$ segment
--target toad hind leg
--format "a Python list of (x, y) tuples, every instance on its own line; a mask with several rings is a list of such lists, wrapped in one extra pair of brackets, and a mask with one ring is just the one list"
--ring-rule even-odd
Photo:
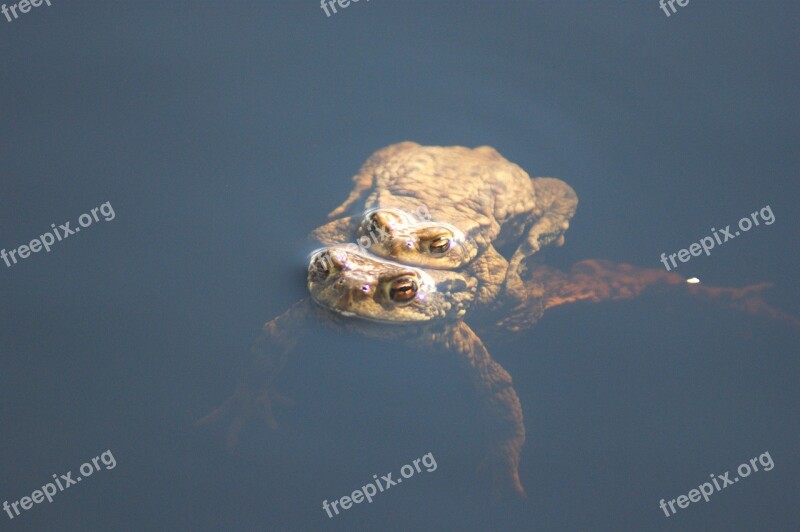
[(800, 328), (800, 320), (768, 303), (763, 292), (771, 286), (765, 283), (737, 288), (727, 288), (698, 284), (689, 284), (681, 275), (661, 269), (646, 269), (627, 264), (620, 264), (605, 260), (590, 259), (576, 263), (567, 273), (539, 264), (532, 265), (525, 274), (529, 279), (524, 285), (526, 296), (525, 300), (507, 313), (496, 325), (514, 331), (529, 328), (548, 310), (558, 306), (582, 302), (600, 303), (606, 301), (632, 299), (648, 293), (667, 292), (682, 293), (748, 314), (763, 316), (785, 323), (795, 328)]
[[(550, 270), (554, 282), (547, 282), (548, 294), (544, 303), (545, 309), (582, 300), (595, 301), (631, 299), (647, 292), (670, 291), (678, 293), (687, 293), (691, 296), (734, 310), (783, 322), (795, 328), (800, 328), (800, 321), (794, 316), (774, 307), (765, 300), (764, 291), (771, 287), (769, 282), (741, 287), (719, 287), (703, 284), (689, 284), (683, 276), (660, 269), (650, 269), (640, 268), (627, 264), (618, 264), (603, 260), (585, 260), (573, 265), (568, 275)], [(548, 274), (538, 270), (535, 274), (543, 278)]]
[(505, 369), (493, 359), (479, 337), (463, 322), (458, 322), (434, 334), (430, 338), (421, 342), (432, 343), (434, 347), (443, 348), (456, 355), (459, 362), (469, 375), (473, 385), (479, 394), (483, 406), (481, 414), (491, 428), (489, 448), (481, 465), (487, 467), (492, 477), (493, 494), (497, 496), (508, 494), (524, 497), (525, 491), (520, 481), (518, 469), (521, 451), (525, 438), (525, 430), (521, 405), (512, 383), (511, 377)]

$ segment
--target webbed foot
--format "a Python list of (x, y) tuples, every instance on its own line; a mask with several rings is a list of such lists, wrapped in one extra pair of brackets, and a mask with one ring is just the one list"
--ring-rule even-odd
[(225, 420), (231, 419), (226, 438), (228, 450), (236, 447), (241, 431), (250, 419), (255, 416), (261, 417), (270, 429), (276, 429), (278, 424), (274, 416), (273, 407), (276, 403), (291, 404), (291, 400), (277, 392), (274, 384), (286, 364), (288, 355), (300, 328), (309, 314), (317, 306), (307, 298), (297, 303), (280, 316), (265, 324), (261, 335), (254, 343), (250, 350), (250, 357), (243, 370), (241, 379), (234, 393), (217, 408), (204, 417), (196, 421), (196, 426), (209, 426), (221, 424)]
[(240, 385), (231, 396), (213, 411), (195, 422), (195, 426), (211, 426), (220, 424), (231, 418), (226, 437), (226, 447), (231, 450), (237, 447), (241, 431), (250, 419), (255, 416), (262, 417), (267, 426), (271, 429), (277, 429), (278, 424), (274, 417), (273, 406), (277, 402), (286, 405), (292, 404), (292, 400), (270, 387), (264, 387), (259, 391), (247, 386)]

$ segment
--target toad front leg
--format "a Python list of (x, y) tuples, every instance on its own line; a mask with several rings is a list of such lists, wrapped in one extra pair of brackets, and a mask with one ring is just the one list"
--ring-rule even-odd
[(524, 291), (523, 284), (520, 277), (523, 261), (543, 248), (553, 243), (560, 247), (564, 241), (564, 234), (568, 230), (570, 221), (577, 209), (578, 199), (573, 189), (563, 181), (555, 178), (540, 177), (532, 179), (536, 195), (536, 207), (533, 213), (535, 220), (527, 232), (525, 240), (516, 250), (509, 262), (509, 268), (506, 280), (506, 289), (510, 294), (521, 295)]
[(307, 297), (289, 308), (286, 312), (267, 323), (263, 326), (261, 335), (252, 346), (239, 383), (233, 394), (216, 409), (195, 423), (199, 426), (208, 426), (216, 424), (226, 418), (232, 418), (227, 433), (226, 442), (229, 449), (236, 447), (241, 430), (253, 415), (260, 414), (268, 426), (273, 429), (277, 427), (272, 407), (275, 402), (288, 403), (288, 400), (276, 391), (275, 380), (285, 365), (289, 353), (294, 346), (300, 327), (309, 319), (320, 313), (319, 307)]
[(479, 337), (462, 321), (446, 327), (442, 332), (433, 333), (429, 339), (417, 341), (428, 346), (443, 349), (455, 355), (460, 366), (466, 371), (482, 402), (481, 417), (490, 429), (490, 443), (482, 466), (487, 466), (492, 478), (493, 492), (495, 496), (509, 494), (524, 497), (525, 491), (520, 481), (518, 469), (521, 450), (525, 440), (525, 430), (521, 405), (512, 383), (511, 377), (505, 369), (493, 359)]

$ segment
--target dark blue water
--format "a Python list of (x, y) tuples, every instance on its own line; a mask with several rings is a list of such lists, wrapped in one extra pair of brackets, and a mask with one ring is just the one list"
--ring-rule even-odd
[[(800, 316), (798, 281), (798, 8), (792, 2), (690, 2), (668, 18), (653, 0), (630, 2), (358, 2), (327, 18), (316, 2), (51, 2), (8, 22), (0, 15), (0, 173), (0, 245), (8, 251), (109, 201), (116, 215), (9, 267), (0, 262), (0, 501), (14, 502), (108, 450), (116, 462), (12, 519), (0, 511), (3, 530), (576, 530), (795, 530), (800, 524), (797, 502), (800, 457), (798, 331), (777, 322), (670, 295), (552, 310), (533, 330), (484, 339), (493, 355), (513, 376), (529, 432), (520, 471), (529, 496), (525, 502), (492, 504), (487, 480), (474, 469), (481, 454), (476, 415), (479, 404), (451, 363), (422, 351), (310, 326), (281, 378), (280, 389), (294, 404), (277, 409), (277, 432), (256, 421), (246, 426), (236, 452), (227, 454), (219, 434), (192, 425), (231, 393), (259, 327), (305, 295), (306, 236), (350, 192), (350, 178), (373, 150), (403, 140), (442, 145), (491, 145), (534, 175), (559, 177), (575, 188), (581, 202), (563, 248), (547, 252), (547, 263), (562, 269), (589, 257), (660, 269), (660, 253), (673, 253), (769, 204), (776, 221), (679, 266), (678, 273), (724, 287), (772, 281), (771, 304)], [(438, 467), (329, 519), (321, 505), (431, 452)], [(766, 451), (775, 462), (772, 471), (761, 471), (668, 518), (658, 506)]]

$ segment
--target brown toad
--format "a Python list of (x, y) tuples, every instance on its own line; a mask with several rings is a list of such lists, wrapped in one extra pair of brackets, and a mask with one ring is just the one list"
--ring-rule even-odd
[[(464, 192), (441, 194), (438, 206), (431, 201), (440, 184), (453, 185), (456, 173), (472, 167), (462, 159), (495, 160), (490, 176), (501, 175), (511, 165), (490, 148), (424, 148), (412, 143), (403, 143), (379, 150), (356, 177), (356, 189), (334, 216), (371, 189), (367, 213), (332, 221), (311, 234), (328, 247), (312, 255), (307, 276), (310, 297), (301, 301), (263, 326), (263, 333), (252, 348), (253, 361), (232, 397), (199, 423), (206, 424), (227, 416), (233, 417), (228, 434), (229, 446), (234, 444), (245, 422), (254, 412), (261, 411), (270, 427), (276, 427), (271, 405), (280, 398), (275, 384), (295, 343), (307, 328), (322, 324), (368, 336), (425, 348), (425, 352), (445, 352), (469, 377), (482, 403), (480, 422), (492, 429), (484, 463), (491, 474), (494, 492), (525, 495), (517, 472), (525, 433), (521, 406), (509, 375), (491, 356), (481, 339), (467, 323), (483, 324), (489, 328), (518, 330), (533, 325), (546, 310), (566, 303), (629, 299), (658, 288), (681, 291), (753, 314), (763, 314), (798, 326), (796, 319), (769, 306), (761, 296), (765, 284), (740, 289), (690, 285), (678, 274), (595, 260), (580, 261), (567, 274), (533, 262), (523, 269), (521, 261), (544, 244), (560, 241), (577, 202), (570, 188), (554, 179), (543, 189), (550, 190), (549, 212), (523, 211), (510, 217), (508, 207), (495, 209), (498, 196), (508, 201), (508, 183), (518, 184), (518, 178), (503, 179), (482, 190), (479, 179), (466, 180), (476, 186), (474, 197)], [(383, 232), (380, 238), (371, 238), (371, 250), (395, 260), (375, 256), (351, 243), (366, 229)], [(510, 305), (498, 288), (510, 268), (519, 280)], [(513, 242), (524, 234), (528, 235), (512, 256), (510, 265), (493, 247), (500, 242)], [(422, 162), (436, 159), (432, 175)], [(472, 177), (483, 175), (480, 170), (466, 171)]]
[[(483, 146), (477, 148), (424, 146), (411, 142), (401, 142), (376, 151), (353, 178), (355, 187), (343, 204), (329, 214), (329, 218), (336, 218), (355, 206), (358, 214), (335, 220), (313, 232), (312, 237), (327, 245), (350, 242), (357, 239), (377, 255), (411, 265), (442, 269), (462, 268), (477, 260), (483, 261), (475, 271), (491, 271), (494, 278), (499, 273), (507, 291), (519, 300), (525, 296), (520, 276), (525, 259), (549, 244), (563, 245), (565, 233), (577, 207), (578, 199), (573, 190), (560, 179), (543, 177), (531, 179), (523, 169), (502, 157), (493, 147)], [(509, 245), (516, 248), (508, 260), (495, 250)], [(502, 286), (488, 286), (483, 297), (494, 297)], [(424, 217), (419, 216), (421, 207), (425, 209)]]

